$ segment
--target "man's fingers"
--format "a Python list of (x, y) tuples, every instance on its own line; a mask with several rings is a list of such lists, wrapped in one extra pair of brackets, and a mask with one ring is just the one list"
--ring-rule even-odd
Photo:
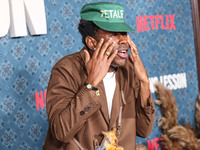
[(130, 48), (131, 54), (135, 54), (135, 52), (131, 46)]
[(137, 47), (134, 42), (133, 42), (129, 36), (126, 37), (128, 37), (128, 41), (127, 39), (129, 46), (130, 44), (130, 48), (132, 48), (132, 51), (130, 52), (134, 53), (138, 53)]
[(109, 46), (106, 51), (105, 51), (103, 55), (104, 55), (104, 59), (109, 59), (107, 58), (111, 56), (110, 55), (113, 49), (114, 45), (114, 43), (113, 43), (110, 45)]
[(97, 44), (96, 49), (93, 54), (93, 57), (97, 57), (99, 54), (99, 52), (101, 48), (104, 41), (104, 39), (102, 37), (99, 42)]
[(132, 46), (136, 47), (135, 43), (133, 42), (129, 35), (127, 36), (128, 38), (129, 43), (130, 42)]
[(134, 48), (130, 47), (131, 54), (133, 58), (137, 57), (138, 53), (139, 52), (135, 52)]
[(88, 63), (90, 59), (90, 55), (88, 51), (86, 50), (84, 50), (85, 56), (85, 64), (87, 64)]
[(112, 38), (109, 38), (103, 45), (101, 48), (100, 52), (99, 53), (99, 57), (102, 58), (105, 54), (105, 53), (107, 50), (112, 40)]
[(134, 63), (134, 60), (133, 55), (130, 54), (128, 57), (131, 62)]
[(118, 50), (117, 50), (113, 53), (112, 54), (108, 59), (108, 61), (111, 65), (111, 63), (117, 54), (118, 52)]
[(135, 49), (133, 50), (137, 50), (137, 48), (135, 44), (131, 41), (129, 39), (127, 40), (129, 45), (131, 45), (129, 46)]

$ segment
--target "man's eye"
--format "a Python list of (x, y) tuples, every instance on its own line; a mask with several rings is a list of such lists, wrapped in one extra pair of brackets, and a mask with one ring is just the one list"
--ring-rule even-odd
[(119, 33), (115, 32), (111, 35), (113, 36), (117, 36), (118, 34)]
[(119, 34), (123, 35), (127, 35), (127, 32), (122, 32)]
[(113, 32), (111, 36), (118, 36), (120, 34), (124, 36), (128, 35), (127, 34), (127, 32)]

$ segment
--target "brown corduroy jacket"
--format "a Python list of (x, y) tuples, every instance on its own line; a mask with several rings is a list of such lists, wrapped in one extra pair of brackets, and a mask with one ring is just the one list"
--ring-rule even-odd
[(102, 131), (108, 131), (117, 126), (120, 107), (121, 90), (123, 91), (124, 97), (122, 115), (122, 126), (120, 132), (121, 133), (118, 139), (118, 145), (123, 147), (126, 150), (135, 150), (136, 142), (136, 135), (142, 137), (146, 137), (151, 133), (155, 117), (155, 107), (151, 95), (149, 98), (149, 106), (145, 107), (140, 98), (140, 82), (135, 76), (133, 67), (128, 58), (126, 64), (123, 68), (118, 68), (116, 72), (116, 87), (113, 99), (111, 115), (111, 118), (109, 119), (107, 103), (103, 81), (99, 82), (98, 88), (101, 96), (91, 95), (88, 89), (83, 85), (86, 80), (87, 76), (84, 63), (84, 53), (82, 49), (81, 51), (64, 57), (53, 67), (47, 91), (47, 111), (49, 122), (49, 128), (44, 145), (43, 150), (78, 150), (80, 149), (72, 139), (75, 138), (85, 150), (94, 150), (96, 144), (100, 144), (103, 140)]

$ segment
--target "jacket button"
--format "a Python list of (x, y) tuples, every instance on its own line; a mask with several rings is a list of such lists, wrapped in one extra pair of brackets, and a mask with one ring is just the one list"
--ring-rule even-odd
[(81, 111), (80, 114), (82, 116), (86, 113), (83, 111)]
[(84, 110), (86, 112), (88, 112), (90, 108), (91, 107), (85, 107)]
[(93, 105), (91, 102), (89, 105), (88, 103), (88, 107), (91, 107), (89, 108), (93, 107)]

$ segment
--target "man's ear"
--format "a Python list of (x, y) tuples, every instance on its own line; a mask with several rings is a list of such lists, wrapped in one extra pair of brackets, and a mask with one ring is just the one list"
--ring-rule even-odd
[(88, 35), (85, 39), (86, 45), (87, 45), (89, 49), (94, 50), (94, 49), (96, 46), (97, 42), (93, 37), (89, 36)]

